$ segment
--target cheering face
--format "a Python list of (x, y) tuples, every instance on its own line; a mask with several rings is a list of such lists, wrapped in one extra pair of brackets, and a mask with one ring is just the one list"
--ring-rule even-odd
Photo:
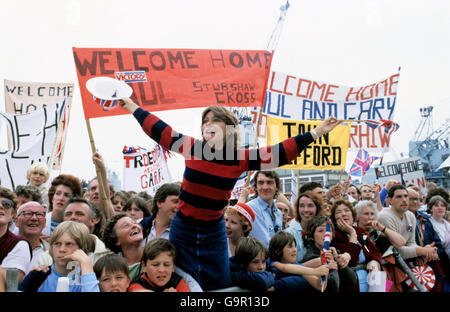
[(299, 205), (298, 210), (301, 220), (307, 224), (308, 224), (311, 219), (316, 215), (317, 209), (316, 205), (314, 203), (309, 197), (303, 196), (302, 196), (299, 201)]
[(136, 244), (141, 244), (143, 237), (142, 229), (140, 225), (133, 219), (127, 216), (122, 218), (118, 220), (114, 227), (116, 233), (117, 239), (117, 245), (121, 246), (125, 245)]
[(127, 292), (127, 288), (129, 287), (130, 283), (130, 277), (126, 273), (121, 271), (113, 272), (106, 272), (104, 267), (102, 273), (99, 279), (99, 287), (101, 292)]
[(204, 140), (212, 147), (221, 148), (223, 144), (226, 132), (226, 123), (221, 120), (214, 115), (211, 111), (206, 114), (204, 119), (202, 122), (202, 135)]
[(359, 217), (358, 225), (366, 231), (369, 231), (373, 229), (371, 225), (371, 222), (375, 220), (376, 216), (374, 211), (372, 207), (368, 206), (361, 209)]
[(17, 217), (16, 225), (19, 229), (19, 234), (25, 236), (36, 235), (40, 235), (42, 231), (46, 224), (45, 212), (43, 206), (36, 206), (32, 207), (23, 208), (20, 213)]
[(283, 248), (281, 262), (284, 263), (296, 263), (297, 261), (297, 250), (295, 242), (291, 242), (293, 243), (288, 244)]
[(236, 213), (232, 213), (230, 214), (226, 214), (225, 217), (225, 224), (227, 235), (228, 238), (232, 241), (236, 240), (243, 236), (243, 230), (241, 222), (241, 216), (240, 216)]
[(165, 251), (167, 252), (162, 252), (153, 259), (149, 261), (148, 259), (146, 263), (142, 263), (142, 269), (147, 275), (150, 281), (155, 285), (159, 287), (166, 285), (169, 281), (174, 270), (174, 263), (173, 258), (170, 253), (171, 252)]
[(260, 272), (264, 272), (266, 269), (266, 260), (263, 254), (263, 253), (260, 252), (249, 264), (247, 268), (248, 271), (251, 272), (257, 273)]

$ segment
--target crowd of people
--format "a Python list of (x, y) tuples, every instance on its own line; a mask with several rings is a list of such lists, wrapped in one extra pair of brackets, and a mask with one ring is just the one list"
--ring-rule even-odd
[[(279, 176), (274, 169), (295, 159), (306, 146), (338, 125), (339, 121), (331, 117), (309, 132), (289, 139), (274, 146), (251, 150), (238, 149), (236, 144), (238, 121), (232, 113), (222, 107), (209, 107), (202, 114), (202, 141), (177, 133), (168, 125), (127, 98), (120, 105), (131, 112), (147, 134), (159, 144), (186, 157), (186, 168), (181, 182), (162, 184), (152, 197), (145, 192), (115, 190), (106, 180), (106, 165), (100, 153), (94, 153), (91, 160), (99, 168), (101, 182), (96, 177), (86, 184), (78, 177), (63, 173), (50, 180), (50, 170), (42, 163), (33, 163), (27, 171), (27, 184), (18, 186), (13, 190), (0, 186), (0, 291), (8, 291), (8, 271), (17, 273), (17, 292), (197, 292), (239, 288), (256, 292), (324, 292), (331, 293), (370, 292), (382, 282), (382, 291), (391, 292), (419, 291), (410, 275), (414, 267), (429, 267), (434, 277), (433, 283), (425, 284), (431, 292), (450, 292), (450, 237), (449, 192), (429, 182), (426, 197), (418, 187), (392, 180), (383, 187), (376, 185), (355, 185), (346, 180), (327, 188), (317, 182), (309, 182), (299, 186), (297, 198), (281, 193)], [(231, 192), (238, 177), (245, 171), (256, 172), (237, 200), (230, 200)], [(234, 158), (218, 157), (219, 151)]]

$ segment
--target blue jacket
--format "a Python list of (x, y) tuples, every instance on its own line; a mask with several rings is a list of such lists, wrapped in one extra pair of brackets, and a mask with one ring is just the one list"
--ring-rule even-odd
[(251, 272), (245, 269), (243, 269), (237, 264), (234, 256), (230, 258), (231, 284), (246, 289), (253, 291), (264, 291), (273, 286), (275, 281), (274, 274), (270, 272), (266, 271), (262, 272)]
[(268, 271), (275, 274), (275, 282), (274, 287), (276, 292), (290, 293), (305, 292), (312, 292), (317, 291), (311, 286), (310, 286), (308, 282), (300, 275), (285, 273), (280, 271), (271, 265), (273, 261), (268, 260), (267, 265)]

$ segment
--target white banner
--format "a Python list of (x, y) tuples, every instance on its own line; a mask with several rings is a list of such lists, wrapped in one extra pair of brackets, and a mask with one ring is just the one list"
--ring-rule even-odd
[(27, 183), (26, 176), (26, 172), (32, 163), (37, 162), (43, 162), (47, 164), (52, 150), (54, 149), (61, 103), (50, 105), (24, 115), (0, 112), (0, 129), (6, 129), (12, 134), (11, 139), (11, 149), (4, 148), (0, 148), (0, 185), (14, 190), (17, 185), (22, 185)]
[[(396, 103), (397, 87), (399, 80), (399, 73), (392, 75), (381, 81), (364, 86), (356, 87), (348, 87), (294, 76), (279, 72), (271, 72), (262, 113), (260, 136), (265, 137), (265, 126), (268, 116), (296, 120), (324, 119), (330, 116), (334, 116), (339, 119), (350, 120), (393, 120)], [(390, 138), (383, 127), (373, 129), (364, 123), (354, 121), (352, 125), (349, 143), (349, 148), (354, 150), (363, 148), (369, 151), (389, 151)], [(252, 112), (254, 124), (257, 119), (257, 108), (253, 108)]]
[(384, 187), (389, 180), (397, 180), (398, 182), (402, 182), (402, 174), (405, 185), (412, 184), (419, 186), (423, 194), (427, 193), (426, 185), (426, 181), (424, 176), (423, 169), (420, 156), (412, 158), (403, 159), (391, 162), (383, 162), (381, 166), (374, 166), (375, 171), (377, 176), (378, 182), (380, 186)]
[(123, 180), (122, 189), (128, 191), (132, 190), (138, 192), (144, 191), (153, 196), (159, 187), (166, 183), (172, 183), (172, 180), (162, 148), (158, 145), (155, 145), (153, 149), (148, 150), (143, 148), (138, 148), (133, 152), (123, 154)]
[[(74, 83), (55, 83), (33, 82), (15, 81), (4, 79), (5, 105), (5, 112), (13, 114), (25, 114), (30, 113), (43, 107), (50, 106), (56, 103), (60, 103), (65, 100), (67, 105), (65, 113), (66, 118), (64, 120), (59, 135), (62, 140), (57, 148), (58, 156), (54, 159), (54, 163), (52, 169), (57, 170), (61, 169), (67, 133), (68, 125), (70, 118), (70, 110), (72, 102), (74, 87)], [(8, 149), (11, 149), (10, 144)]]

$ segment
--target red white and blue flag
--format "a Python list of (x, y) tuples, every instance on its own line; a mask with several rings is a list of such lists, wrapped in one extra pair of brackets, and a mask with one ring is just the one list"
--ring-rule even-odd
[(384, 128), (385, 133), (386, 133), (389, 135), (398, 130), (400, 125), (390, 120), (387, 120), (381, 119), (379, 120), (368, 120), (364, 121), (367, 125), (373, 129), (377, 129), (378, 127), (383, 126)]
[[(321, 262), (322, 264), (326, 264), (328, 263), (326, 257), (325, 258), (325, 253), (330, 250), (331, 234), (332, 236), (331, 229), (331, 221), (328, 217), (326, 224), (326, 230), (324, 238), (324, 243), (321, 255)], [(327, 277), (323, 276), (322, 275), (321, 280), (322, 286), (325, 282)]]
[(378, 159), (379, 157), (374, 156), (370, 156), (368, 152), (363, 149), (360, 149), (350, 169), (350, 175), (353, 176), (360, 177), (362, 178), (367, 172), (370, 168), (374, 161)]

